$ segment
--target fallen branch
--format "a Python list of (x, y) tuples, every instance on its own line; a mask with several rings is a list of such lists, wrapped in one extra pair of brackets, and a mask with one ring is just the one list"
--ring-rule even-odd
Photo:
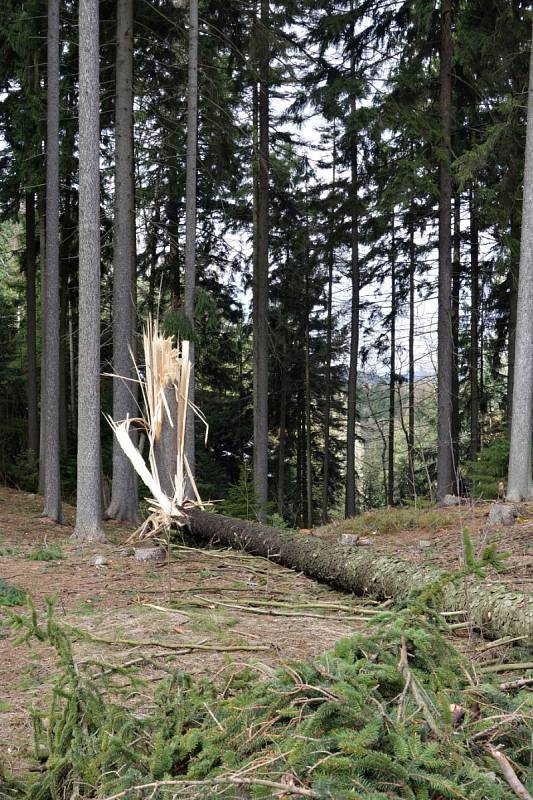
[(485, 748), (498, 763), (503, 773), (505, 779), (515, 794), (522, 800), (533, 800), (533, 798), (516, 774), (510, 762), (501, 750), (497, 749), (494, 745), (487, 743)]
[(180, 786), (185, 789), (199, 787), (230, 785), (243, 786), (261, 786), (277, 790), (286, 794), (290, 794), (302, 797), (319, 798), (322, 796), (313, 790), (302, 787), (294, 786), (284, 783), (260, 779), (242, 778), (230, 776), (226, 778), (222, 777), (209, 780), (185, 781), (187, 780), (165, 780), (137, 785), (116, 794), (103, 798), (103, 800), (118, 800), (128, 796), (131, 792), (146, 789), (156, 789), (167, 786), (179, 787)]
[(270, 646), (256, 645), (258, 646), (246, 645), (209, 645), (189, 642), (173, 643), (160, 642), (153, 640), (137, 640), (117, 638), (118, 639), (108, 639), (96, 636), (86, 631), (69, 626), (65, 626), (74, 634), (94, 642), (112, 645), (124, 645), (134, 647), (157, 647), (170, 650), (198, 650), (212, 652), (266, 651), (270, 650)]
[(479, 672), (484, 673), (494, 673), (498, 672), (533, 669), (533, 662), (516, 662), (514, 663), (507, 663), (493, 664), (483, 667), (479, 667)]
[(512, 681), (504, 682), (499, 685), (499, 688), (503, 691), (508, 691), (525, 687), (533, 685), (533, 677), (529, 678), (523, 678)]

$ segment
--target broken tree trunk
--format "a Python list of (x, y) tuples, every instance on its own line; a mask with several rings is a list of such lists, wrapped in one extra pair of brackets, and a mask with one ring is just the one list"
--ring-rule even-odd
[[(404, 600), (413, 589), (424, 587), (442, 577), (445, 573), (437, 567), (416, 564), (395, 556), (378, 555), (372, 548), (355, 548), (336, 544), (312, 535), (303, 535), (195, 509), (189, 512), (191, 533), (198, 539), (217, 545), (227, 546), (269, 559), (339, 589), (361, 595), (366, 594), (379, 599), (392, 598), (397, 601)], [(443, 611), (466, 611), (474, 624), (490, 636), (529, 636), (533, 641), (533, 595), (508, 590), (499, 584), (485, 585), (472, 577), (446, 586), (443, 601)]]

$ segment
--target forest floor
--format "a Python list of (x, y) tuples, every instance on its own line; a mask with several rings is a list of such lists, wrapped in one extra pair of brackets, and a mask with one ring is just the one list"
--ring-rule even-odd
[[(275, 564), (235, 551), (198, 549), (182, 545), (173, 550), (171, 563), (158, 566), (137, 562), (127, 541), (132, 531), (128, 526), (110, 522), (105, 524), (110, 544), (83, 548), (71, 541), (75, 509), (65, 506), (66, 525), (56, 526), (39, 517), (43, 503), (39, 497), (0, 487), (0, 578), (29, 592), (39, 612), (45, 610), (47, 598), (54, 596), (57, 620), (78, 630), (73, 632), (75, 657), (79, 664), (92, 662), (103, 666), (137, 662), (147, 687), (142, 689), (150, 703), (150, 690), (171, 666), (216, 678), (252, 665), (267, 676), (278, 664), (315, 657), (331, 647), (337, 639), (365, 626), (377, 603), (337, 592)], [(487, 577), (529, 592), (533, 583), (533, 506), (524, 507), (514, 527), (488, 527), (488, 503), (472, 506), (422, 511), (404, 509), (370, 512), (351, 522), (336, 522), (312, 532), (336, 541), (342, 533), (356, 533), (371, 540), (376, 553), (399, 553), (406, 558), (452, 568), (461, 562), (463, 529), (467, 525), (478, 553), (491, 542), (510, 554), (505, 572)], [(38, 767), (32, 757), (31, 710), (46, 707), (57, 670), (56, 658), (48, 645), (33, 641), (32, 645), (18, 644), (7, 619), (9, 611), (20, 612), (24, 607), (3, 608), (0, 595), (0, 754), (15, 772)], [(479, 662), (499, 654), (461, 628), (454, 637), (461, 648)], [(103, 566), (94, 565), (97, 554), (105, 559)]]

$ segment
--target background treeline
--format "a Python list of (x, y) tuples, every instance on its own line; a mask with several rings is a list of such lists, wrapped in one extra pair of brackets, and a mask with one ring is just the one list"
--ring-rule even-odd
[[(137, 334), (148, 313), (161, 318), (167, 333), (195, 339), (195, 399), (210, 423), (208, 444), (197, 429), (196, 478), (203, 498), (226, 499), (226, 510), (310, 527), (338, 512), (351, 515), (366, 507), (441, 495), (467, 480), (475, 493), (490, 495), (506, 472), (508, 424), (511, 416), (531, 21), (530, 4), (519, 0), (404, 0), (295, 0), (291, 2), (199, 0), (194, 307), (192, 320), (184, 307), (187, 202), (188, 102), (191, 96), (190, 21), (195, 4), (150, 0), (101, 1), (100, 10), (100, 166), (101, 372), (112, 372), (121, 316), (134, 298)], [(42, 334), (46, 313), (46, 169), (50, 34), (50, 6), (41, 0), (5, 0), (0, 11), (0, 212), (0, 471), (13, 486), (44, 489), (42, 414), (50, 365)], [(75, 495), (79, 404), (78, 3), (64, 0), (59, 4), (59, 278), (58, 432), (63, 496)], [(112, 295), (117, 261), (117, 124), (127, 131), (127, 115), (134, 121), (130, 245), (136, 262), (131, 297)], [(128, 469), (113, 462), (111, 431), (102, 425), (102, 469), (105, 505), (110, 502), (113, 470)], [(113, 410), (113, 380), (101, 380), (102, 411)], [(123, 14), (134, 14), (130, 42), (120, 27)], [(448, 326), (436, 318), (439, 304), (449, 302)], [(112, 515), (133, 519), (137, 509), (129, 507)], [(133, 56), (132, 83), (127, 81), (128, 46)]]

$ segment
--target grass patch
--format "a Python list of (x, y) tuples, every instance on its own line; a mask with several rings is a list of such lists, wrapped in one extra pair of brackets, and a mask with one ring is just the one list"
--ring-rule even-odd
[(411, 529), (422, 528), (434, 530), (449, 526), (455, 522), (455, 515), (441, 509), (417, 509), (410, 507), (401, 507), (372, 510), (352, 519), (337, 521), (317, 529), (319, 533), (339, 535), (346, 533), (359, 535), (380, 534), (392, 534)]
[(27, 592), (17, 585), (11, 584), (0, 578), (0, 606), (15, 606), (24, 604), (26, 602)]
[(64, 553), (60, 546), (56, 544), (52, 544), (43, 548), (38, 548), (27, 554), (26, 558), (30, 560), (47, 562), (64, 559)]

